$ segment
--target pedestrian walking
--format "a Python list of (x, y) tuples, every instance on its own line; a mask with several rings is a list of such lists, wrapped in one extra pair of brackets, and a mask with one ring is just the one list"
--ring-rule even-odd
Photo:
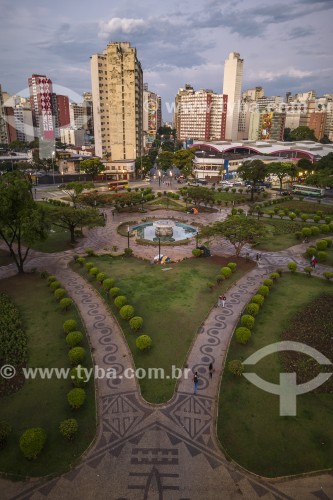
[(221, 299), (221, 303), (223, 308), (225, 307), (226, 297), (224, 294)]
[(258, 265), (259, 263), (259, 261), (260, 257), (258, 252), (256, 255), (256, 261)]
[(194, 394), (196, 394), (197, 393), (198, 383), (199, 378), (198, 375), (197, 371), (196, 371), (193, 378), (194, 386)]
[(221, 306), (222, 302), (222, 296), (221, 294), (218, 298), (218, 301), (217, 306)]
[(210, 379), (212, 379), (212, 375), (214, 370), (213, 368), (213, 364), (212, 361), (209, 365), (209, 375)]

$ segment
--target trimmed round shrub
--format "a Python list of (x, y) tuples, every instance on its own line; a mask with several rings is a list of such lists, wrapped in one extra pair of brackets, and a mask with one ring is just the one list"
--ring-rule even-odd
[(325, 216), (324, 219), (326, 224), (329, 225), (331, 223), (332, 219), (332, 217), (330, 216)]
[(80, 364), (80, 371), (78, 366), (71, 369), (70, 374), (73, 385), (77, 387), (83, 387), (88, 381), (88, 379), (85, 373), (82, 369), (82, 367)]
[(247, 314), (251, 315), (252, 316), (256, 316), (258, 313), (260, 308), (259, 304), (253, 303), (249, 303), (251, 304), (248, 304), (245, 310)]
[(86, 350), (82, 347), (78, 346), (73, 348), (68, 352), (68, 357), (71, 364), (73, 365), (77, 365), (83, 361), (86, 355)]
[(128, 297), (119, 295), (114, 299), (114, 303), (117, 308), (120, 309), (125, 305), (126, 305), (127, 301), (127, 298)]
[(307, 248), (306, 251), (307, 256), (311, 257), (313, 255), (317, 256), (317, 251), (316, 247), (312, 246), (311, 246)]
[(333, 231), (333, 222), (331, 222), (330, 224), (329, 222), (329, 227), (330, 231)]
[(328, 224), (322, 224), (320, 227), (321, 232), (323, 233), (327, 233), (331, 230), (330, 229)]
[(257, 294), (252, 297), (251, 302), (259, 305), (260, 307), (263, 304), (264, 300), (264, 296), (260, 295), (262, 294)]
[(279, 277), (280, 279), (280, 277), (279, 273), (274, 272), (270, 274), (270, 279), (275, 280), (277, 280)]
[(227, 278), (229, 278), (232, 273), (232, 270), (228, 267), (222, 267), (220, 272)]
[(235, 332), (236, 340), (238, 343), (245, 344), (250, 340), (251, 336), (251, 332), (248, 328), (244, 327), (238, 327)]
[(26, 430), (21, 436), (19, 441), (19, 445), (22, 452), (25, 457), (30, 460), (35, 460), (42, 450), (45, 444), (46, 440), (46, 433), (44, 429), (39, 427), (31, 428)]
[(288, 269), (293, 273), (295, 273), (297, 269), (297, 264), (294, 262), (289, 262), (288, 265)]
[(313, 217), (313, 221), (317, 223), (320, 221), (321, 217), (317, 215), (314, 215)]
[(240, 360), (233, 360), (228, 363), (228, 369), (230, 373), (237, 376), (241, 376), (244, 370), (244, 366)]
[(327, 240), (324, 239), (322, 240), (317, 241), (316, 246), (317, 250), (326, 250), (328, 246)]
[(85, 390), (81, 388), (74, 388), (67, 393), (67, 400), (69, 404), (72, 409), (79, 409), (84, 403), (86, 396)]
[(247, 315), (242, 315), (240, 321), (242, 327), (245, 327), (249, 329), (250, 330), (252, 330), (254, 326), (255, 320), (253, 316), (246, 314)]
[(8, 422), (4, 421), (0, 421), (0, 449), (4, 447), (6, 445), (7, 439), (10, 434), (12, 430), (12, 427)]
[(61, 299), (59, 304), (61, 309), (65, 311), (67, 311), (73, 304), (73, 300), (70, 298), (64, 298), (62, 299)]
[(72, 348), (78, 345), (82, 342), (83, 338), (83, 334), (79, 331), (73, 331), (69, 333), (68, 333), (66, 337), (66, 342), (68, 345), (68, 346)]
[(129, 324), (132, 330), (137, 331), (141, 329), (143, 325), (143, 318), (138, 316), (134, 316), (129, 320)]
[(96, 267), (94, 267), (89, 270), (89, 274), (94, 277), (96, 277), (99, 273), (99, 269)]
[(327, 271), (323, 273), (323, 275), (327, 280), (331, 280), (333, 277), (333, 272), (329, 272)]
[(271, 288), (273, 285), (273, 280), (268, 278), (264, 280), (263, 284), (269, 288)]
[(152, 339), (147, 335), (140, 335), (136, 340), (136, 347), (140, 350), (142, 351), (150, 349), (152, 345)]
[(114, 298), (120, 295), (121, 291), (120, 288), (116, 287), (114, 287), (110, 289), (109, 292), (110, 297), (114, 297)]
[(320, 228), (317, 226), (311, 226), (311, 233), (312, 235), (316, 235), (320, 233)]
[(308, 274), (309, 277), (311, 277), (311, 273), (313, 272), (313, 268), (311, 266), (307, 266), (304, 268), (304, 272), (307, 274)]
[(325, 262), (327, 259), (327, 252), (323, 251), (319, 251), (317, 257), (319, 262)]
[(308, 214), (302, 213), (300, 216), (300, 217), (305, 223), (306, 219), (307, 221), (309, 217)]
[(61, 287), (61, 283), (58, 281), (54, 281), (50, 284), (50, 288), (53, 292), (57, 289)]
[(200, 249), (196, 248), (192, 250), (192, 255), (197, 258), (201, 256), (202, 255), (202, 251)]
[(103, 284), (102, 284), (104, 289), (106, 290), (110, 290), (113, 286), (115, 282), (115, 280), (110, 278), (106, 278), (103, 282)]
[(216, 281), (219, 284), (223, 282), (226, 278), (223, 274), (219, 274), (218, 276), (217, 274)]
[(333, 241), (332, 240), (328, 238), (327, 240), (326, 238), (327, 244), (327, 248), (331, 248), (333, 243)]
[(60, 424), (59, 428), (60, 432), (66, 439), (71, 440), (73, 439), (78, 430), (78, 423), (76, 419), (67, 419), (63, 421)]
[(76, 261), (78, 263), (79, 263), (80, 266), (83, 267), (83, 265), (85, 262), (85, 258), (83, 257), (78, 257)]
[(85, 262), (85, 266), (88, 271), (90, 271), (94, 266), (95, 265), (91, 262), (87, 262), (86, 264)]
[(294, 220), (296, 217), (296, 213), (292, 212), (289, 212), (288, 215), (291, 220)]
[(232, 262), (231, 262), (227, 264), (227, 268), (228, 267), (230, 268), (232, 272), (235, 272), (237, 267), (237, 264)]
[(71, 319), (67, 320), (63, 323), (63, 329), (66, 334), (70, 332), (75, 331), (77, 328), (77, 323), (75, 320)]
[(131, 319), (134, 315), (134, 307), (130, 305), (124, 305), (120, 310), (119, 312), (121, 317), (125, 320), (127, 320)]
[(48, 285), (49, 285), (53, 282), (57, 281), (57, 277), (53, 275), (52, 275), (48, 277), (47, 280)]
[(106, 274), (102, 272), (101, 272), (97, 274), (96, 279), (99, 283), (101, 283), (105, 280), (106, 276)]
[(56, 299), (56, 300), (60, 300), (65, 297), (66, 293), (65, 289), (61, 288), (59, 288), (54, 291), (54, 295)]
[(131, 248), (125, 248), (124, 251), (124, 255), (127, 257), (131, 257), (133, 254), (133, 249)]
[(263, 285), (261, 285), (258, 290), (258, 293), (263, 296), (265, 297), (265, 296), (269, 294), (269, 288), (267, 286)]
[(310, 237), (312, 234), (312, 232), (310, 228), (306, 227), (303, 227), (301, 233), (302, 231), (302, 236), (305, 237)]

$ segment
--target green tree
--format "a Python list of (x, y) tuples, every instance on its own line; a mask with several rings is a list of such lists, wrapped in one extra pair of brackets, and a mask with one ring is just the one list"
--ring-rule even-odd
[(167, 151), (174, 152), (175, 148), (175, 144), (174, 141), (166, 140), (168, 141), (164, 141), (161, 145), (162, 151)]
[(284, 141), (289, 142), (291, 141), (290, 132), (291, 134), (291, 129), (287, 127), (287, 128), (284, 129)]
[(80, 196), (85, 189), (90, 189), (94, 188), (94, 183), (92, 182), (71, 182), (66, 184), (65, 188), (62, 188), (68, 196), (69, 196), (74, 207), (77, 208), (78, 204), (80, 200)]
[(279, 180), (280, 184), (280, 192), (282, 191), (282, 187), (283, 179), (287, 177), (292, 177), (294, 172), (293, 165), (292, 163), (288, 162), (273, 162), (268, 165), (268, 172), (273, 174), (277, 176)]
[(9, 149), (13, 151), (21, 152), (26, 150), (27, 148), (27, 147), (26, 143), (22, 142), (18, 140), (13, 140), (9, 145)]
[(247, 181), (251, 181), (251, 201), (253, 201), (254, 196), (255, 188), (258, 183), (259, 182), (264, 180), (268, 172), (267, 166), (260, 160), (249, 160), (244, 162), (242, 166), (238, 168), (238, 173), (243, 180)]
[(192, 172), (193, 160), (195, 156), (193, 149), (189, 148), (190, 149), (180, 150), (176, 151), (174, 155), (174, 159), (173, 161), (174, 165), (178, 167), (186, 176), (190, 175)]
[(290, 137), (292, 141), (309, 140), (313, 141), (317, 141), (317, 139), (314, 134), (314, 130), (306, 126), (300, 126), (290, 132)]
[(105, 170), (105, 167), (101, 160), (97, 158), (93, 159), (89, 159), (85, 160), (80, 163), (80, 170), (82, 170), (87, 174), (91, 175), (93, 179), (98, 175)]
[(200, 238), (211, 237), (215, 238), (220, 237), (226, 238), (234, 247), (236, 256), (239, 256), (240, 253), (245, 244), (254, 242), (256, 238), (263, 235), (265, 231), (263, 224), (253, 219), (243, 216), (236, 215), (232, 216), (229, 216), (226, 220), (221, 222), (219, 221), (202, 229), (199, 235)]
[(158, 165), (164, 170), (166, 170), (172, 168), (173, 163), (174, 153), (169, 151), (163, 151), (159, 153), (157, 161)]
[(49, 222), (53, 225), (68, 230), (70, 233), (70, 241), (73, 245), (75, 242), (75, 229), (85, 227), (92, 228), (98, 226), (104, 226), (105, 224), (104, 218), (100, 215), (98, 210), (93, 208), (76, 208), (68, 206), (59, 206), (47, 205), (47, 214)]
[(30, 182), (21, 172), (14, 172), (0, 176), (0, 238), (4, 241), (8, 248), (20, 273), (24, 273), (24, 264), (28, 256), (30, 248), (35, 241), (45, 239), (47, 234), (48, 226), (45, 219), (45, 211), (33, 199)]
[(137, 158), (135, 162), (135, 166), (136, 172), (138, 172), (142, 170), (141, 174), (147, 174), (153, 166), (154, 161), (153, 161), (152, 157), (148, 155), (144, 155), (144, 156)]
[(329, 186), (333, 188), (333, 174), (332, 176), (333, 168), (333, 153), (329, 153), (329, 154), (323, 157), (317, 162), (311, 165), (311, 170), (314, 170), (314, 173), (309, 175), (306, 180), (307, 184), (317, 185), (323, 187)]

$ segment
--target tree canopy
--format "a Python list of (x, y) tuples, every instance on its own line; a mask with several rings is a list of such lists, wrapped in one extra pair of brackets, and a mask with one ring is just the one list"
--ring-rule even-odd
[(187, 176), (192, 173), (193, 160), (195, 156), (193, 149), (186, 149), (184, 150), (179, 150), (175, 152), (173, 162), (182, 172), (184, 174)]
[(273, 162), (268, 165), (268, 173), (270, 173), (277, 176), (279, 180), (280, 184), (280, 191), (282, 191), (282, 187), (283, 179), (289, 176), (289, 177), (293, 178), (296, 174), (298, 169), (297, 168), (292, 162)]
[(158, 165), (164, 170), (166, 170), (172, 168), (173, 163), (174, 153), (169, 151), (163, 151), (159, 153), (157, 161)]
[(257, 238), (266, 232), (262, 223), (245, 216), (233, 215), (228, 217), (225, 221), (218, 221), (211, 225), (205, 227), (200, 231), (199, 238), (212, 237), (225, 237), (234, 247), (236, 256), (239, 256), (241, 251), (245, 244), (254, 242), (256, 238)]
[(255, 188), (259, 181), (263, 181), (268, 173), (268, 169), (266, 165), (260, 160), (248, 160), (243, 163), (238, 169), (238, 173), (241, 178), (246, 181), (250, 181), (252, 186), (251, 193), (251, 201), (253, 201), (254, 196)]
[(0, 238), (5, 242), (14, 261), (20, 273), (24, 273), (24, 264), (28, 255), (31, 246), (35, 241), (45, 239), (47, 235), (48, 226), (43, 208), (34, 201), (31, 191), (31, 183), (22, 173), (17, 172), (0, 175)]
[(94, 183), (92, 182), (71, 182), (66, 184), (64, 188), (62, 188), (70, 198), (72, 203), (75, 208), (77, 208), (80, 198), (81, 193), (86, 189), (90, 189), (94, 188)]
[(80, 164), (80, 169), (84, 171), (87, 174), (91, 175), (93, 179), (98, 175), (105, 170), (105, 167), (101, 160), (97, 158), (93, 158), (95, 159), (91, 159), (83, 160)]
[(314, 130), (306, 126), (300, 126), (295, 129), (291, 131), (289, 135), (290, 139), (290, 140), (295, 141), (306, 140), (317, 141), (317, 139), (314, 134)]

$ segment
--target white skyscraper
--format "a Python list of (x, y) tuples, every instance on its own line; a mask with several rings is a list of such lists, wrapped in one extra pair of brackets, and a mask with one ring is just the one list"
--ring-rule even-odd
[(240, 54), (235, 52), (231, 52), (228, 59), (225, 61), (224, 68), (223, 94), (228, 96), (228, 107), (225, 138), (228, 140), (237, 140), (238, 134), (238, 126), (241, 97), (241, 93), (243, 70), (243, 59), (240, 58)]

